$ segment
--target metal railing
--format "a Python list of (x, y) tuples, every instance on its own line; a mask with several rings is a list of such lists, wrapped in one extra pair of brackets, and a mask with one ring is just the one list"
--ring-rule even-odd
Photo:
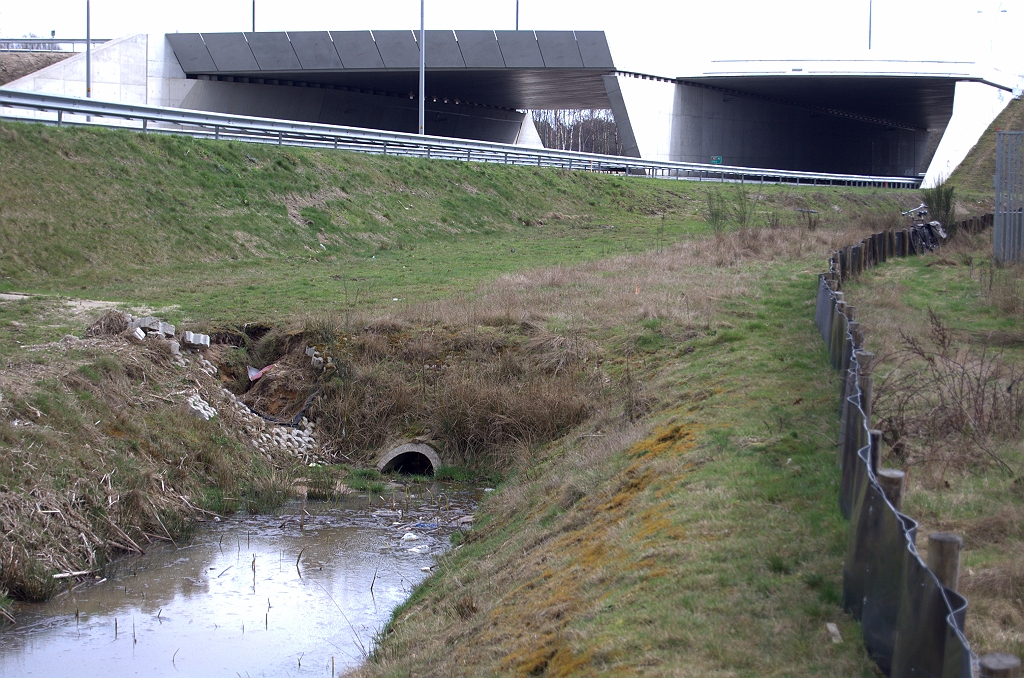
[(106, 102), (54, 95), (0, 89), (0, 117), (62, 125), (87, 125), (137, 129), (143, 132), (188, 135), (215, 139), (345, 150), (376, 154), (568, 169), (682, 180), (860, 186), (896, 188), (918, 188), (920, 178), (874, 176), (811, 172), (663, 161), (528, 147), (492, 142), (446, 138), (387, 131), (169, 108)]
[(8, 38), (0, 39), (0, 52), (23, 52), (27, 51), (36, 52), (66, 52), (70, 53), (84, 51), (87, 43), (91, 42), (93, 46), (109, 42), (109, 39), (63, 38), (39, 38), (29, 37), (27, 38)]

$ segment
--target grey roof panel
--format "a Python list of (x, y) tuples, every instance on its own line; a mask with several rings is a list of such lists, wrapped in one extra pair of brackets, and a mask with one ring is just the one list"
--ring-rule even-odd
[(301, 31), (288, 33), (294, 51), (303, 69), (341, 69), (343, 65), (328, 31)]
[(203, 33), (203, 39), (219, 71), (258, 71), (259, 67), (243, 34), (239, 33)]
[(331, 31), (330, 34), (333, 40), (337, 52), (346, 69), (384, 69), (385, 66), (372, 35), (369, 31)]
[[(471, 31), (457, 31), (458, 45), (467, 68), (503, 68), (505, 64), (493, 31), (475, 30)], [(430, 44), (428, 40), (427, 58), (430, 59)]]
[(506, 67), (513, 68), (544, 68), (544, 61), (536, 39), (532, 31), (496, 31), (497, 41)]
[(165, 34), (184, 73), (200, 73), (216, 71), (217, 68), (200, 34), (196, 33)]
[(247, 32), (244, 35), (261, 71), (291, 70), (302, 67), (285, 32), (267, 32), (251, 33)]
[(543, 58), (545, 67), (572, 68), (583, 68), (583, 60), (574, 35), (572, 31), (537, 31), (537, 39)]
[(391, 69), (400, 69), (419, 68), (419, 49), (411, 30), (390, 30), (388, 31), (377, 31), (373, 34), (378, 50), (386, 68)]
[(426, 67), (433, 68), (465, 68), (466, 65), (462, 55), (454, 32), (450, 30), (431, 30), (425, 32), (426, 54), (425, 53)]
[(614, 64), (604, 31), (576, 31), (575, 35), (578, 47), (582, 57), (584, 67), (591, 68), (615, 69)]

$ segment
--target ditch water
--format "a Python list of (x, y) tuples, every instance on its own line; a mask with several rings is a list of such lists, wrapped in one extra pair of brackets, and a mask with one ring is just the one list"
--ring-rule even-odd
[(448, 549), (450, 533), (465, 526), (483, 490), (437, 483), (409, 487), (409, 499), (401, 489), (391, 498), (371, 506), (366, 494), (348, 495), (338, 502), (309, 502), (300, 526), (301, 502), (286, 504), (276, 515), (238, 516), (205, 524), (188, 545), (161, 544), (148, 547), (145, 555), (121, 559), (107, 568), (104, 580), (83, 582), (43, 604), (20, 606), (17, 625), (0, 633), (0, 676), (74, 676), (78, 678), (124, 676), (329, 676), (359, 664), (393, 611), (427, 575), (435, 557)]

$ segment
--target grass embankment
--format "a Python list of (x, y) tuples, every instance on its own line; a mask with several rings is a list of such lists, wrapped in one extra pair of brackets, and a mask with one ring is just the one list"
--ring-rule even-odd
[(69, 57), (71, 53), (49, 52), (12, 52), (0, 53), (0, 87), (24, 76), (59, 62)]
[[(178, 308), (166, 311), (171, 321), (193, 318), (208, 322), (286, 316), (309, 308), (339, 310), (353, 306), (385, 307), (461, 293), (471, 295), (479, 283), (498, 274), (540, 266), (570, 264), (663, 247), (685, 236), (707, 232), (701, 213), (710, 184), (638, 180), (577, 172), (418, 160), (159, 136), (0, 123), (0, 239), (0, 291), (13, 289)], [(913, 201), (907, 192), (856, 189), (764, 187), (756, 203), (755, 223), (761, 224), (769, 211), (780, 211), (783, 225), (796, 222), (796, 207), (818, 209), (823, 228), (890, 219), (896, 207)]]
[(866, 347), (876, 354), (874, 424), (885, 432), (885, 464), (907, 471), (909, 480), (904, 512), (921, 522), (917, 547), (925, 554), (929, 531), (952, 531), (964, 536), (960, 589), (970, 601), (966, 632), (978, 653), (1007, 652), (1024, 656), (1024, 450), (1020, 447), (1024, 415), (1024, 271), (1019, 267), (993, 267), (991, 232), (977, 236), (961, 234), (937, 256), (899, 259), (868, 271), (859, 281), (844, 288), (846, 299), (857, 307), (858, 319), (866, 330)]
[[(363, 675), (836, 675), (875, 675), (859, 641), (858, 627), (839, 611), (840, 573), (847, 529), (836, 508), (836, 383), (810, 319), (820, 258), (810, 254), (858, 236), (851, 232), (763, 231), (675, 245), (670, 251), (618, 259), (563, 272), (557, 289), (534, 283), (521, 287), (520, 302), (551, 317), (575, 317), (600, 346), (609, 347), (608, 375), (621, 386), (591, 423), (547, 449), (483, 505), (475, 531), (397, 613)], [(479, 303), (504, 295), (517, 279), (500, 279)], [(828, 640), (825, 622), (838, 622), (846, 641), (837, 645)]]
[[(710, 238), (700, 213), (713, 186), (534, 169), (444, 163), (107, 132), (0, 124), (0, 219), (2, 288), (51, 296), (0, 304), (0, 356), (4, 360), (0, 474), (4, 499), (35, 506), (36, 512), (9, 514), (26, 523), (61, 520), (48, 510), (75, 505), (97, 525), (119, 521), (131, 490), (170, 493), (166, 479), (175, 473), (174, 493), (207, 510), (242, 508), (295, 473), (295, 459), (257, 458), (242, 430), (226, 418), (185, 426), (178, 414), (190, 374), (152, 359), (141, 373), (102, 344), (53, 343), (70, 331), (80, 335), (87, 319), (61, 316), (65, 297), (101, 299), (157, 309), (164, 318), (229, 339), (216, 356), (230, 379), (239, 365), (284, 360), (307, 339), (337, 357), (339, 369), (299, 384), (335, 394), (316, 405), (329, 463), (357, 453), (365, 460), (391, 435), (440, 438), (443, 458), (501, 466), (513, 475), (480, 513), (481, 526), (401, 612), (368, 671), (442, 673), (606, 671), (715, 675), (871, 675), (856, 632), (837, 607), (845, 528), (835, 508), (835, 386), (811, 326), (814, 286), (824, 253), (880, 228), (919, 199), (913, 193), (860, 189), (761, 187), (745, 196), (756, 228)], [(794, 207), (818, 209), (821, 225), (813, 232), (800, 226)], [(350, 442), (347, 416), (368, 414), (356, 426), (377, 436)], [(160, 536), (158, 523), (144, 516), (122, 528)], [(824, 622), (839, 622), (847, 642), (828, 642)], [(195, 389), (215, 400), (217, 390), (198, 374)], [(67, 556), (69, 565), (90, 560), (85, 551)], [(62, 440), (45, 448), (33, 436)], [(53, 509), (32, 498), (55, 496)], [(483, 434), (466, 447), (466, 431)], [(44, 412), (40, 397), (60, 406)]]
[(1010, 101), (1004, 110), (990, 125), (963, 161), (949, 178), (949, 184), (955, 186), (963, 201), (968, 201), (973, 205), (986, 206), (989, 211), (994, 200), (993, 179), (996, 167), (996, 134), (997, 130), (1008, 131), (1024, 131), (1024, 100), (1015, 99)]

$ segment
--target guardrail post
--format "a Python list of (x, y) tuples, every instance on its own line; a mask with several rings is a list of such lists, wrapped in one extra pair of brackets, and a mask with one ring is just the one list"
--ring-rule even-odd
[(957, 591), (959, 580), (961, 552), (963, 541), (959, 535), (945, 532), (935, 532), (928, 535), (928, 554), (927, 563), (929, 568), (936, 576), (942, 585), (953, 591)]
[(219, 125), (215, 125), (215, 140), (219, 140), (220, 136), (220, 129)]
[(142, 129), (143, 133), (147, 133), (148, 129), (148, 120), (147, 118), (143, 118), (142, 123)]
[(1021, 678), (1022, 674), (1021, 662), (1019, 658), (1013, 655), (1002, 653), (991, 653), (980, 658), (980, 678)]
[(57, 125), (58, 127), (62, 125), (63, 114), (63, 110), (58, 110), (57, 113)]

